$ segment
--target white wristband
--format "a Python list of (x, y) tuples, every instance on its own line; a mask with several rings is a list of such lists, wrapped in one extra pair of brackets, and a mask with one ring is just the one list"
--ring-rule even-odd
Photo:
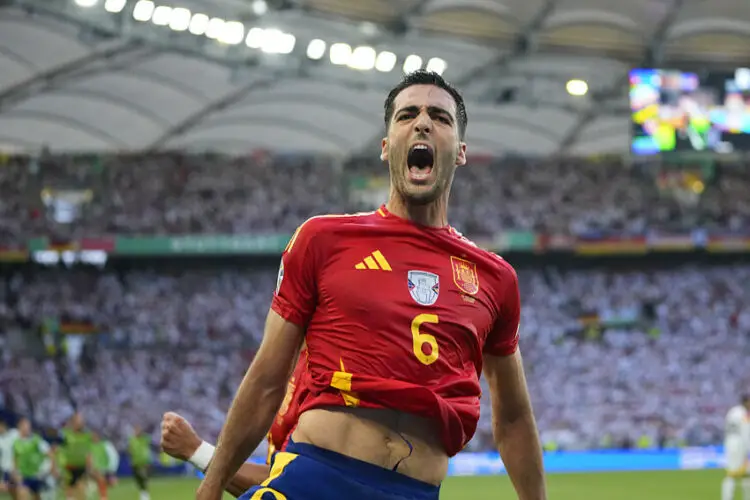
[(207, 442), (203, 441), (193, 455), (189, 459), (188, 461), (202, 471), (205, 472), (210, 462), (213, 458), (215, 447)]

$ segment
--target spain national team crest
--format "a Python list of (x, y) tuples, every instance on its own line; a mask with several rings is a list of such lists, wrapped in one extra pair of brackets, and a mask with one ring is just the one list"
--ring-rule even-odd
[(409, 291), (413, 299), (419, 304), (426, 306), (430, 306), (436, 303), (439, 293), (439, 276), (435, 274), (423, 271), (411, 270), (408, 273), (408, 285)]
[(475, 263), (453, 256), (451, 256), (451, 262), (453, 273), (453, 279), (456, 286), (463, 292), (469, 295), (475, 295), (479, 290), (479, 280), (476, 265)]

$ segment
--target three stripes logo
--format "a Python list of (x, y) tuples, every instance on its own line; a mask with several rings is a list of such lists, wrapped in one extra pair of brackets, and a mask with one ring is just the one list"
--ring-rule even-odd
[(379, 250), (375, 250), (371, 255), (367, 256), (364, 260), (360, 262), (355, 265), (355, 269), (360, 270), (374, 270), (393, 271), (390, 265), (383, 255)]

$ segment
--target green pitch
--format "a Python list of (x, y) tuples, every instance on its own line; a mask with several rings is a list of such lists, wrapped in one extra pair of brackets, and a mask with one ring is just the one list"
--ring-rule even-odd
[[(720, 496), (720, 484), (723, 477), (723, 471), (707, 471), (646, 472), (626, 473), (572, 474), (548, 475), (549, 500), (718, 500)], [(448, 478), (442, 489), (441, 500), (511, 500), (516, 498), (506, 475), (483, 477)], [(151, 500), (191, 499), (198, 483), (190, 479), (156, 479), (151, 482)], [(133, 484), (124, 480), (110, 493), (109, 500), (137, 500), (138, 496)]]

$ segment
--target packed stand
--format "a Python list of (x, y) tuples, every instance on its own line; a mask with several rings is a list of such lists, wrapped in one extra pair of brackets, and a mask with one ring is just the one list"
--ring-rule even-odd
[[(65, 157), (49, 156), (36, 160), (15, 158), (0, 168), (0, 244), (18, 243), (19, 238), (44, 235), (62, 239), (118, 235), (230, 234), (292, 231), (303, 220), (312, 215), (372, 209), (388, 195), (382, 181), (388, 170), (378, 162), (350, 160), (347, 164), (325, 157), (283, 156), (259, 153), (246, 157), (174, 154), (97, 157)], [(704, 169), (694, 175), (704, 179), (695, 191), (658, 180), (665, 170), (658, 165), (627, 166), (618, 159), (591, 161), (568, 159), (526, 160), (507, 159), (471, 165), (458, 171), (452, 192), (451, 223), (468, 236), (483, 237), (510, 230), (535, 231), (563, 235), (578, 235), (605, 232), (640, 235), (651, 229), (677, 231), (700, 227), (713, 230), (743, 230), (750, 226), (750, 170), (730, 165)], [(365, 198), (352, 186), (376, 185)]]
[[(725, 413), (750, 386), (750, 287), (750, 267), (682, 267), (674, 270), (631, 272), (580, 271), (562, 272), (551, 270), (521, 274), (522, 290), (521, 344), (528, 372), (529, 386), (543, 438), (551, 438), (565, 448), (595, 447), (603, 444), (608, 437), (613, 445), (634, 442), (644, 435), (656, 443), (664, 433), (672, 442), (697, 445), (718, 444), (722, 439)], [(599, 339), (588, 339), (581, 331), (581, 317), (593, 314), (616, 326), (607, 327)], [(490, 410), (485, 399), (482, 414), (482, 428), (489, 429)]]
[(26, 194), (30, 188), (29, 184), (31, 175), (28, 171), (27, 159), (16, 158), (7, 160), (6, 164), (0, 164), (0, 246), (18, 244), (26, 235), (29, 223), (33, 218)]
[[(275, 157), (259, 154), (249, 157), (222, 157), (207, 155), (164, 154), (151, 156), (87, 157), (48, 157), (32, 162), (39, 168), (30, 168), (20, 159), (0, 168), (0, 191), (19, 194), (0, 202), (0, 235), (10, 242), (21, 236), (51, 236), (64, 239), (118, 235), (164, 235), (205, 233), (228, 234), (255, 232), (290, 232), (303, 220), (311, 214), (345, 210), (344, 195), (339, 188), (337, 172), (326, 158), (302, 157)], [(69, 212), (77, 212), (70, 221)]]
[[(42, 326), (47, 318), (63, 318), (74, 323), (91, 323), (104, 333), (108, 343), (113, 346), (136, 348), (157, 343), (170, 347), (176, 345), (205, 348), (228, 346), (255, 345), (262, 330), (264, 316), (267, 310), (268, 295), (275, 285), (275, 275), (266, 271), (247, 271), (241, 272), (206, 270), (175, 273), (143, 271), (135, 271), (122, 274), (79, 269), (75, 270), (48, 270), (25, 279), (13, 292), (16, 303), (14, 313), (16, 319), (35, 329)], [(18, 275), (10, 279), (16, 281), (23, 279)]]
[[(750, 267), (722, 267), (637, 272), (567, 271), (551, 268), (520, 271), (523, 307), (521, 339), (532, 397), (543, 438), (553, 439), (564, 448), (598, 447), (607, 435), (614, 445), (632, 442), (645, 434), (655, 440), (664, 431), (677, 441), (693, 444), (717, 443), (721, 438), (724, 413), (750, 383), (750, 286)], [(3, 317), (6, 326), (18, 321), (35, 326), (38, 314), (63, 315), (96, 323), (102, 332), (80, 358), (57, 366), (49, 360), (15, 359), (6, 353), (0, 376), (0, 391), (19, 410), (31, 413), (39, 420), (58, 424), (69, 414), (71, 399), (80, 405), (90, 423), (121, 442), (131, 425), (140, 424), (155, 432), (163, 411), (179, 410), (211, 439), (216, 437), (233, 394), (254, 354), (273, 287), (275, 272), (267, 269), (234, 271), (130, 272), (122, 274), (48, 270), (28, 277), (14, 276), (17, 301)], [(489, 409), (484, 398), (481, 422), (471, 449), (491, 448)], [(590, 337), (580, 318), (594, 315), (607, 327)]]

